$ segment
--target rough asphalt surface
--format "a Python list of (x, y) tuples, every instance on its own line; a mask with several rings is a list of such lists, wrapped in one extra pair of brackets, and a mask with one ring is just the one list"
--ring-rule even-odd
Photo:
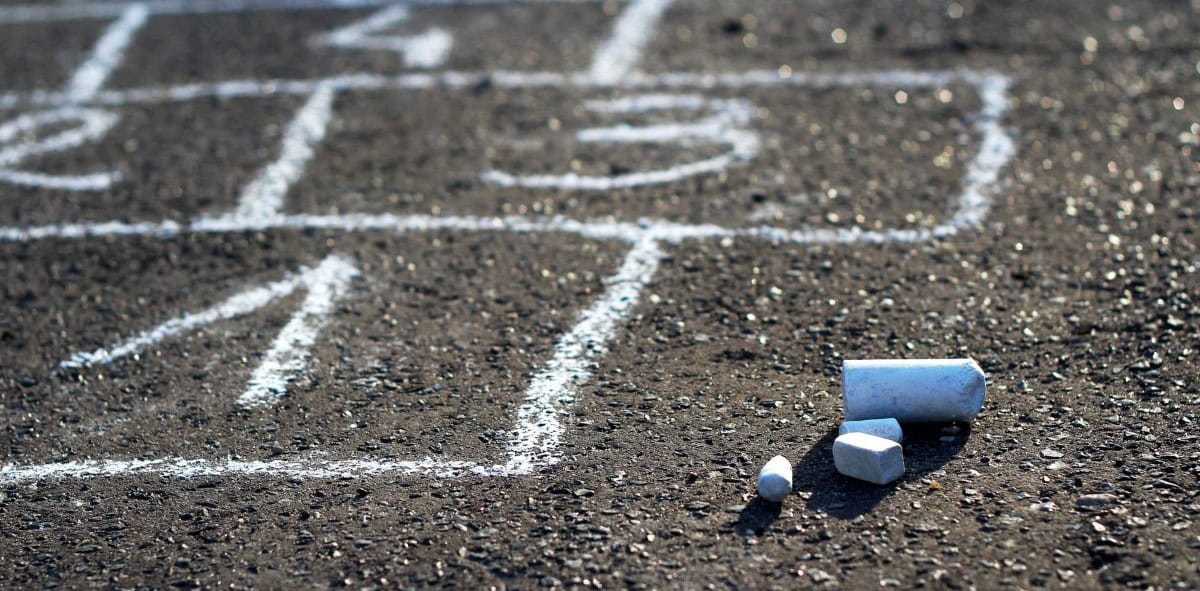
[[(1008, 127), (1018, 148), (982, 228), (920, 245), (805, 245), (752, 240), (702, 240), (674, 246), (564, 420), (563, 461), (532, 476), (443, 479), (395, 475), (355, 478), (125, 476), (0, 482), (0, 588), (663, 588), (1200, 589), (1200, 352), (1200, 238), (1200, 5), (1194, 2), (830, 2), (694, 0), (674, 4), (642, 58), (643, 71), (991, 69), (1013, 77)], [(442, 456), (497, 462), (529, 378), (620, 264), (628, 245), (562, 233), (268, 231), (227, 234), (32, 240), (0, 243), (0, 463), (13, 466), (105, 458), (277, 459)], [(708, 96), (749, 98), (765, 144), (756, 159), (725, 172), (662, 187), (602, 192), (502, 189), (478, 181), (480, 168), (607, 174), (705, 157), (707, 149), (572, 144), (564, 131), (607, 121), (578, 105), (621, 92), (573, 88), (506, 89), (484, 84), (468, 89), (350, 92), (338, 97), (330, 133), (288, 197), (287, 211), (311, 213), (560, 214), (579, 219), (654, 217), (692, 223), (922, 228), (939, 222), (979, 141), (969, 123), (980, 101), (970, 86), (712, 90)], [(76, 193), (0, 184), (0, 226), (20, 226), (93, 220), (183, 220), (234, 206), (240, 188), (273, 156), (300, 96), (120, 106), (121, 122), (100, 142), (22, 162), (25, 169), (79, 173), (115, 166), (124, 180), (107, 191)], [(107, 85), (111, 89), (216, 80), (402, 71), (396, 57), (311, 49), (303, 39), (371, 14), (358, 10), (153, 17)], [(839, 367), (847, 357), (976, 357), (989, 374), (988, 400), (972, 427), (913, 429), (905, 446), (908, 470), (900, 482), (880, 488), (836, 475), (829, 448), (841, 417)], [(314, 346), (308, 369), (270, 410), (243, 410), (232, 402), (302, 296), (294, 295), (258, 314), (182, 335), (108, 366), (62, 371), (57, 363), (337, 253), (349, 257), (361, 272)], [(414, 8), (413, 26), (439, 25), (460, 35), (446, 68), (574, 71), (584, 68), (622, 5), (594, 4)], [(58, 90), (100, 35), (104, 21), (0, 24), (0, 91)], [(795, 465), (795, 493), (780, 506), (754, 500), (754, 475), (776, 453)]]

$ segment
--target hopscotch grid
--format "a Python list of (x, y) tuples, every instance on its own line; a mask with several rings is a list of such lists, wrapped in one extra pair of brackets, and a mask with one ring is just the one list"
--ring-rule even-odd
[[(280, 157), (244, 189), (238, 208), (222, 217), (201, 216), (191, 221), (73, 223), (24, 228), (0, 227), (0, 240), (18, 241), (103, 236), (152, 236), (293, 229), (420, 231), (565, 232), (592, 239), (616, 239), (631, 245), (622, 265), (605, 283), (605, 292), (579, 315), (573, 328), (557, 340), (553, 355), (531, 380), (518, 413), (516, 433), (507, 446), (508, 461), (494, 465), (426, 457), (417, 461), (368, 458), (345, 460), (308, 459), (261, 461), (186, 459), (90, 460), (26, 466), (0, 465), (0, 484), (35, 481), (44, 478), (151, 475), (186, 478), (199, 476), (260, 475), (325, 478), (379, 475), (426, 475), (439, 477), (528, 475), (561, 461), (560, 442), (565, 429), (558, 416), (565, 413), (622, 322), (627, 318), (663, 258), (661, 244), (693, 239), (740, 237), (799, 243), (915, 242), (950, 236), (984, 221), (1001, 171), (1016, 151), (1011, 134), (1000, 124), (1007, 110), (1009, 77), (994, 72), (971, 70), (890, 70), (867, 72), (800, 72), (785, 76), (766, 70), (721, 74), (677, 72), (646, 74), (636, 70), (642, 52), (672, 0), (632, 0), (616, 21), (612, 36), (600, 46), (586, 72), (443, 72), (398, 75), (350, 74), (315, 80), (238, 80), (104, 91), (102, 87), (132, 36), (150, 15), (318, 8), (364, 8), (392, 3), (381, 0), (149, 0), (133, 3), (0, 7), (0, 23), (96, 18), (116, 18), (94, 52), (63, 91), (8, 92), (0, 94), (0, 109), (33, 107), (76, 108), (81, 105), (124, 106), (211, 98), (268, 97), (291, 94), (309, 97), (287, 133)], [(973, 123), (982, 140), (964, 175), (963, 186), (948, 221), (930, 229), (784, 228), (765, 226), (736, 228), (655, 220), (633, 222), (583, 221), (562, 217), (497, 217), (376, 214), (290, 215), (282, 213), (284, 198), (323, 137), (337, 93), (358, 90), (414, 90), (471, 87), (485, 82), (506, 88), (578, 87), (588, 89), (708, 89), (787, 85), (807, 87), (882, 85), (930, 86), (961, 82), (974, 85), (983, 104)], [(309, 345), (328, 307), (324, 301), (342, 286), (317, 287), (321, 295), (293, 317), (293, 334), (279, 336), (288, 343)], [(251, 381), (249, 406), (283, 391), (275, 379)], [(509, 4), (514, 0), (418, 0), (400, 3), (405, 6)], [(303, 360), (292, 351), (275, 351), (274, 373), (288, 372)], [(515, 0), (521, 3), (590, 3), (600, 0)], [(646, 94), (647, 104), (669, 99)]]

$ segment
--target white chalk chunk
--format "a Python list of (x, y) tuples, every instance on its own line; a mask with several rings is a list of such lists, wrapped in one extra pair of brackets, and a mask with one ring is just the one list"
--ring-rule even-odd
[(984, 372), (973, 359), (930, 359), (926, 360), (848, 360), (843, 363), (843, 391), (845, 420), (852, 421), (886, 418), (894, 418), (901, 422), (970, 422), (980, 412), (985, 396), (986, 386)]
[(882, 485), (896, 480), (904, 474), (904, 460), (901, 446), (896, 442), (866, 433), (847, 433), (838, 437), (834, 442), (833, 451), (835, 466), (839, 473), (854, 478)]
[(782, 456), (777, 455), (767, 462), (760, 472), (757, 485), (757, 493), (766, 500), (777, 503), (781, 502), (792, 492), (792, 467), (789, 461)]
[(865, 433), (900, 443), (903, 438), (903, 433), (899, 422), (893, 418), (887, 418), (885, 419), (874, 419), (855, 421), (847, 421), (842, 424), (839, 429), (839, 435), (843, 435), (849, 433)]

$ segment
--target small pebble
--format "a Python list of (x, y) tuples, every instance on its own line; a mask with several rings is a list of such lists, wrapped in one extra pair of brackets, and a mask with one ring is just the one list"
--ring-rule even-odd
[(897, 420), (893, 418), (882, 418), (857, 421), (849, 421), (843, 422), (839, 429), (839, 436), (848, 433), (866, 433), (899, 443), (903, 440), (902, 428)]
[(1104, 493), (1098, 494), (1081, 495), (1076, 501), (1076, 507), (1082, 509), (1092, 509), (1104, 507), (1116, 503), (1118, 499), (1115, 495)]
[(904, 474), (904, 460), (901, 446), (893, 441), (865, 433), (848, 433), (839, 437), (834, 441), (833, 451), (835, 466), (838, 472), (847, 476), (881, 485), (895, 481)]
[(757, 490), (759, 496), (768, 501), (778, 503), (783, 501), (792, 491), (792, 467), (789, 461), (782, 456), (777, 455), (767, 462), (761, 470), (758, 477)]

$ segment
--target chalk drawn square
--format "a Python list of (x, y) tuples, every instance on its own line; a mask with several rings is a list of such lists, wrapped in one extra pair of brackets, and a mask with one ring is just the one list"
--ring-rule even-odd
[[(31, 147), (82, 131), (95, 131), (54, 151), (36, 152), (20, 160), (14, 167), (56, 181), (102, 176), (111, 177), (111, 181), (102, 186), (23, 182), (0, 171), (0, 226), (34, 226), (105, 218), (119, 211), (124, 223), (178, 217), (189, 218), (236, 207), (239, 190), (275, 156), (263, 146), (278, 145), (290, 119), (304, 100), (300, 97), (282, 97), (268, 101), (231, 101), (220, 104), (199, 101), (183, 106), (176, 104), (139, 105), (135, 107), (78, 107), (0, 112), (0, 140), (6, 128), (19, 127), (22, 121), (30, 122), (17, 132), (23, 137), (34, 137), (36, 142), (13, 145)], [(0, 154), (6, 151), (0, 141)]]
[(291, 213), (321, 215), (347, 212), (461, 216), (561, 216), (573, 219), (661, 223), (702, 234), (717, 226), (734, 231), (816, 241), (929, 237), (976, 225), (983, 219), (1001, 167), (1011, 156), (1013, 146), (1000, 120), (1007, 107), (1007, 78), (992, 72), (883, 72), (841, 74), (756, 72), (718, 77), (633, 76), (627, 88), (597, 90), (566, 85), (473, 92), (436, 88), (413, 91), (401, 103), (386, 92), (349, 92), (339, 100), (338, 124), (290, 201)]

